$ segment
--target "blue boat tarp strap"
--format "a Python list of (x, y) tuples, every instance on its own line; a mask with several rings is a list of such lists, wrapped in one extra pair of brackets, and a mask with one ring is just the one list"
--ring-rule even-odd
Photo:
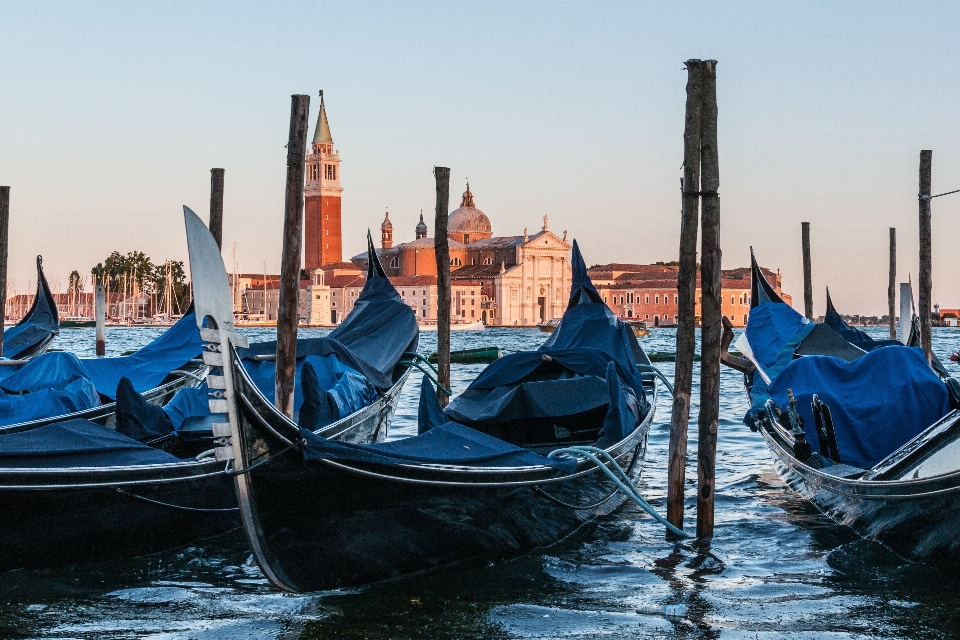
[(301, 428), (304, 460), (343, 460), (382, 465), (441, 464), (483, 467), (514, 467), (547, 465), (570, 473), (576, 468), (576, 461), (551, 459), (524, 448), (518, 447), (455, 422), (446, 422), (418, 436), (395, 441), (365, 445), (338, 442), (327, 440)]
[(24, 431), (0, 436), (0, 466), (8, 468), (44, 468), (101, 467), (184, 462), (171, 454), (152, 448), (124, 435), (90, 421), (81, 419), (72, 419)]
[(92, 359), (82, 360), (86, 375), (94, 384), (99, 393), (110, 398), (115, 398), (118, 384), (122, 377), (127, 377), (138, 392), (142, 393), (158, 386), (170, 372), (201, 356), (203, 344), (196, 323), (195, 316), (192, 312), (185, 315), (159, 337), (130, 356)]
[(418, 433), (423, 433), (446, 422), (446, 417), (441, 406), (437, 392), (429, 377), (425, 374), (422, 378), (419, 404), (418, 411)]
[(819, 450), (819, 442), (811, 407), (814, 392), (829, 407), (833, 420), (841, 462), (863, 468), (870, 468), (947, 414), (950, 409), (949, 395), (946, 386), (927, 364), (921, 349), (906, 347), (883, 347), (872, 351), (852, 362), (825, 356), (799, 358), (790, 364), (770, 384), (768, 392), (783, 411), (788, 405), (787, 389), (792, 389), (804, 422), (806, 437), (815, 451)]

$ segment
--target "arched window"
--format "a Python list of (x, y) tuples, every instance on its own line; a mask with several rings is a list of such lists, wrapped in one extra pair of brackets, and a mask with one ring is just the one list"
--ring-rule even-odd
[(483, 264), (486, 265), (492, 265), (493, 263), (493, 259), (492, 257), (488, 257), (483, 260)]
[(450, 260), (450, 264), (451, 266), (455, 266), (457, 267), (462, 266), (462, 262), (460, 258), (459, 257), (455, 257)]

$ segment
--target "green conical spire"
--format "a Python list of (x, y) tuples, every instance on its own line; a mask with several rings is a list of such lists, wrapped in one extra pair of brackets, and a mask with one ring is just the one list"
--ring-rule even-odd
[(332, 144), (333, 142), (328, 123), (323, 98), (323, 90), (320, 91), (321, 104), (313, 142), (314, 144), (323, 143), (327, 143)]

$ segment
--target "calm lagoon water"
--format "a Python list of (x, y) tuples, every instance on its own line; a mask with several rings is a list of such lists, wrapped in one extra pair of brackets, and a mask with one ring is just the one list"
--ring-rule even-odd
[[(933, 567), (906, 562), (877, 543), (860, 540), (848, 529), (834, 524), (788, 490), (776, 475), (763, 440), (740, 423), (747, 406), (738, 373), (723, 371), (717, 470), (717, 529), (711, 542), (667, 542), (660, 527), (630, 504), (546, 552), (504, 564), (399, 581), (358, 590), (291, 596), (272, 590), (251, 562), (240, 533), (231, 533), (186, 549), (127, 561), (0, 574), (0, 637), (201, 639), (240, 638), (694, 638), (755, 639), (780, 638), (960, 638), (960, 580)], [(670, 402), (662, 396), (643, 474), (642, 490), (662, 512), (664, 505)], [(505, 350), (534, 349), (546, 336), (535, 330), (493, 330), (453, 333), (453, 349), (497, 345)], [(410, 379), (390, 434), (394, 438), (414, 434), (420, 379)], [(159, 334), (159, 329), (108, 329), (108, 350), (116, 354), (137, 347)], [(88, 356), (93, 352), (93, 330), (65, 330), (54, 346)], [(960, 345), (960, 330), (934, 329), (935, 350), (943, 360)], [(673, 352), (674, 330), (658, 329), (641, 342), (649, 352)], [(638, 612), (668, 604), (687, 604), (690, 614), (680, 621)], [(453, 391), (462, 391), (483, 365), (453, 365)], [(695, 454), (688, 465), (688, 529), (694, 528)], [(690, 452), (696, 452), (696, 378)], [(425, 333), (420, 350), (432, 352), (437, 335)], [(273, 330), (245, 330), (252, 339), (270, 339)], [(673, 363), (659, 363), (662, 370), (672, 379)], [(883, 338), (885, 329), (869, 329), (870, 333)], [(323, 330), (303, 330), (303, 334), (323, 335)]]

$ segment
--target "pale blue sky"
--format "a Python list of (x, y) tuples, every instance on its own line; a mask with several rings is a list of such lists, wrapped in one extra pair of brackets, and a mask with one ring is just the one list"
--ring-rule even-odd
[[(241, 270), (278, 269), (290, 94), (312, 95), (311, 136), (320, 90), (324, 88), (332, 134), (343, 159), (345, 257), (362, 250), (365, 228), (377, 229), (388, 206), (398, 242), (411, 239), (421, 207), (432, 227), (434, 164), (452, 167), (454, 208), (468, 175), (479, 207), (490, 216), (496, 234), (512, 235), (539, 228), (546, 213), (552, 229), (579, 239), (588, 263), (674, 260), (678, 250), (685, 58), (717, 58), (720, 134), (722, 244), (725, 268), (746, 265), (751, 243), (763, 264), (783, 270), (785, 286), (801, 307), (800, 221), (812, 221), (815, 306), (821, 314), (828, 283), (841, 312), (885, 312), (888, 227), (898, 227), (900, 276), (917, 272), (917, 162), (920, 148), (934, 149), (934, 192), (960, 189), (960, 72), (957, 65), (960, 13), (953, 3), (833, 2), (616, 3), (612, 2), (174, 3), (0, 2), (0, 183), (12, 186), (10, 273), (22, 283), (31, 276), (32, 255), (42, 253), (53, 280), (76, 268), (85, 273), (112, 250), (143, 250), (156, 260), (187, 257), (179, 205), (187, 204), (207, 218), (210, 167), (226, 167), (225, 258), (236, 241)], [(934, 201), (934, 301), (960, 307), (960, 286), (953, 263), (960, 240), (960, 194)]]

